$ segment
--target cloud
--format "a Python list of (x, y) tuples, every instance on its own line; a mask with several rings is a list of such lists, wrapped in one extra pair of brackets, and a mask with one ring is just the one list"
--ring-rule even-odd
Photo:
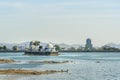
[(24, 3), (16, 2), (0, 2), (0, 7), (3, 8), (12, 8), (21, 9), (25, 7), (25, 4)]
[(72, 2), (69, 1), (65, 2), (59, 2), (47, 3), (43, 3), (37, 2), (39, 3), (35, 2), (34, 3), (28, 2), (0, 2), (0, 7), (5, 8), (9, 8), (22, 9), (28, 11), (41, 11), (39, 10), (44, 11), (49, 11), (49, 10), (53, 11), (57, 11), (62, 10), (60, 11), (64, 10), (62, 11), (68, 10), (72, 10), (70, 9), (75, 10), (88, 10), (92, 9), (90, 10), (99, 9), (106, 9), (111, 8), (109, 9), (113, 8), (117, 8), (115, 7), (119, 8), (120, 6), (120, 4), (116, 2), (113, 3), (105, 1), (104, 2), (102, 1), (76, 1)]
[(106, 1), (100, 0), (102, 1), (96, 1), (93, 0), (89, 1), (76, 1), (72, 2), (70, 1), (54, 2), (50, 3), (52, 2), (46, 3), (42, 3), (34, 1), (36, 2), (33, 3), (25, 1), (27, 2), (20, 1), (22, 2), (16, 2), (18, 1), (14, 2), (16, 1), (12, 2), (0, 2), (0, 7), (5, 7), (20, 8), (25, 8), (23, 7), (31, 8), (31, 5), (34, 9), (34, 7), (38, 8), (36, 7), (40, 8), (49, 9), (54, 9), (58, 8), (59, 9), (63, 9), (65, 7), (70, 7), (70, 6), (74, 7), (75, 6), (85, 8), (85, 7), (88, 8), (96, 8), (100, 7), (100, 8), (115, 7), (120, 7), (120, 3), (113, 1), (115, 2)]
[[(19, 2), (15, 1), (17, 2), (0, 2), (0, 8), (17, 9), (23, 17), (24, 14), (26, 16), (31, 15), (29, 16), (33, 15), (40, 16), (46, 15), (44, 16), (48, 15), (52, 15), (56, 16), (65, 15), (65, 16), (70, 14), (71, 15), (84, 15), (84, 14), (89, 16), (89, 14), (92, 15), (96, 15), (94, 14), (101, 15), (105, 15), (105, 16), (109, 14), (110, 14), (110, 16), (114, 14), (116, 15), (117, 13), (117, 16), (120, 12), (118, 9), (119, 7), (120, 9), (120, 3), (115, 2), (113, 3), (105, 1), (79, 1), (69, 2), (71, 1), (63, 2), (57, 2), (47, 3), (33, 2), (35, 3), (27, 2), (22, 2), (24, 1)], [(10, 12), (8, 13), (11, 13), (12, 11)], [(15, 11), (12, 12), (16, 13), (15, 12)]]

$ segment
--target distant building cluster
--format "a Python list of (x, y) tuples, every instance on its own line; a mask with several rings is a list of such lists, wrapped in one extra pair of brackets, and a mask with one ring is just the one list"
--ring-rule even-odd
[(89, 38), (87, 38), (86, 41), (85, 46), (80, 46), (77, 48), (76, 48), (72, 46), (69, 48), (62, 48), (62, 51), (91, 51), (95, 48), (93, 48), (92, 40)]
[(120, 51), (120, 48), (113, 47), (108, 45), (106, 45), (99, 47), (93, 47), (92, 41), (89, 37), (88, 39), (87, 37), (85, 45), (82, 45), (82, 46), (78, 44), (70, 45), (65, 44), (61, 44), (47, 43), (49, 44), (45, 43), (44, 44), (40, 43), (40, 41), (31, 41), (27, 43), (24, 45), (20, 45), (14, 44), (16, 45), (11, 45), (10, 47), (6, 45), (0, 45), (0, 51), (37, 51), (48, 52), (63, 51), (69, 51), (67, 52), (71, 51), (75, 52), (73, 51), (79, 51), (77, 52), (81, 51), (85, 52), (83, 51), (99, 51), (97, 52), (104, 51)]

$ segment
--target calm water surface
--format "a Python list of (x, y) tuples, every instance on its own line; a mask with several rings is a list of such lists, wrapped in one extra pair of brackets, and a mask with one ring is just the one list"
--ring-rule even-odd
[[(60, 53), (60, 55), (58, 56), (32, 56), (22, 55), (25, 53), (0, 53), (0, 58), (7, 59), (13, 59), (17, 61), (17, 62), (10, 64), (0, 64), (0, 69), (20, 69), (37, 70), (67, 70), (68, 68), (69, 72), (67, 73), (60, 73), (45, 75), (34, 76), (30, 75), (0, 75), (0, 80), (35, 80), (120, 80), (120, 53)], [(32, 63), (28, 63), (31, 61), (50, 61), (48, 60), (53, 61), (66, 61), (64, 60), (73, 61), (65, 64), (50, 64)], [(99, 60), (99, 64), (98, 62)]]

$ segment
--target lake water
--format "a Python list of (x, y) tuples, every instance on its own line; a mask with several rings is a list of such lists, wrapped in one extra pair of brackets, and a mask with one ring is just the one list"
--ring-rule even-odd
[[(0, 64), (0, 69), (20, 69), (37, 70), (67, 70), (68, 68), (69, 72), (67, 73), (58, 73), (46, 75), (0, 75), (0, 80), (120, 80), (120, 53), (91, 53), (78, 53), (75, 52), (71, 53), (60, 53), (60, 55), (58, 56), (34, 56), (22, 55), (25, 53), (0, 53), (0, 60), (1, 58), (6, 59), (12, 59), (16, 61), (18, 61), (17, 62), (9, 64)], [(73, 61), (68, 63), (62, 64), (51, 64), (33, 63), (28, 63), (31, 61), (66, 61), (64, 60)]]

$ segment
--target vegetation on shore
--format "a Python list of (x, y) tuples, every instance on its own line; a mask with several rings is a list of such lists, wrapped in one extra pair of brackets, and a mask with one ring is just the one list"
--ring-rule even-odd
[(7, 48), (4, 44), (4, 46), (0, 46), (0, 51), (3, 50), (7, 50)]
[[(67, 48), (65, 47), (61, 47), (60, 45), (56, 44), (54, 46), (56, 50), (56, 51), (63, 52), (120, 52), (120, 49), (118, 48), (113, 47), (105, 45), (106, 46), (98, 47), (93, 47), (90, 49), (86, 49), (86, 45), (85, 47), (80, 46), (77, 48), (76, 48), (72, 46)], [(25, 50), (29, 48), (24, 47), (26, 48), (24, 49), (20, 49), (20, 47), (16, 45), (12, 46), (12, 47), (10, 50), (6, 45), (2, 45), (1, 47), (0, 45), (0, 52), (24, 52), (27, 51)], [(35, 42), (31, 41), (30, 44), (33, 44), (35, 46), (35, 50), (37, 47), (39, 51), (42, 51), (40, 50), (44, 47), (40, 45), (40, 41), (33, 41)]]
[(21, 52), (21, 50), (19, 50), (18, 46), (14, 45), (12, 48), (12, 49), (7, 48), (7, 46), (3, 45), (5, 46), (0, 46), (0, 52)]
[(77, 48), (72, 47), (66, 50), (65, 49), (61, 49), (58, 51), (63, 52), (120, 52), (120, 49), (118, 48), (107, 46), (103, 46), (98, 48), (93, 48), (90, 50), (86, 50), (84, 47), (76, 49)]

